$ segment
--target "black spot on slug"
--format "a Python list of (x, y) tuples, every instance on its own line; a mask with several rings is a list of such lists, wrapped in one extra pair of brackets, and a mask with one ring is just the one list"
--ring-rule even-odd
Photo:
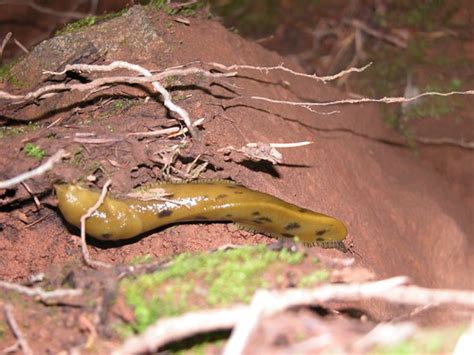
[(164, 209), (166, 210), (163, 210), (158, 213), (158, 217), (160, 217), (161, 218), (170, 216), (173, 212), (170, 210)]
[(109, 233), (104, 233), (100, 235), (101, 239), (108, 240), (110, 239), (112, 235)]
[(292, 234), (286, 233), (282, 233), (282, 236), (288, 238), (294, 238), (294, 235)]
[(252, 216), (259, 216), (260, 214), (260, 212), (256, 211), (252, 213)]
[(317, 237), (318, 236), (321, 236), (325, 234), (327, 232), (326, 228), (325, 230), (321, 230), (316, 232)]
[(210, 220), (206, 217), (201, 215), (199, 215), (195, 217), (194, 216), (193, 220), (198, 221), (205, 221)]
[(298, 211), (302, 213), (306, 213), (310, 211), (309, 210), (304, 208), (299, 208)]
[(244, 192), (242, 191), (234, 191), (234, 194), (244, 194)]
[(290, 230), (297, 229), (301, 227), (299, 223), (295, 222), (291, 222), (293, 223), (288, 223), (285, 227), (284, 226), (285, 230)]
[(226, 194), (220, 194), (216, 196), (216, 200), (220, 200), (221, 199), (227, 198), (229, 196)]
[(227, 218), (231, 218), (234, 216), (231, 214), (226, 214), (225, 217)]
[(273, 221), (270, 218), (266, 217), (258, 217), (254, 219), (254, 223), (255, 222), (259, 224), (261, 224), (265, 222), (271, 223)]
[(315, 241), (322, 242), (324, 241), (324, 238), (319, 237), (315, 239), (317, 240)]

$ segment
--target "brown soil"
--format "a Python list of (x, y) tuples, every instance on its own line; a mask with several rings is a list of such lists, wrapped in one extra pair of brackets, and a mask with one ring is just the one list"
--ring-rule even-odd
[[(376, 105), (336, 106), (340, 113), (328, 116), (289, 106), (250, 101), (249, 96), (264, 96), (282, 100), (329, 101), (348, 97), (333, 87), (279, 72), (261, 73), (249, 71), (222, 84), (195, 77), (176, 79), (169, 88), (194, 118), (206, 118), (199, 137), (182, 150), (178, 167), (183, 167), (199, 155), (213, 166), (202, 175), (207, 178), (231, 178), (251, 188), (266, 192), (298, 205), (337, 217), (346, 223), (356, 256), (357, 263), (373, 271), (377, 278), (407, 274), (416, 284), (429, 287), (467, 289), (474, 288), (470, 271), (473, 265), (474, 233), (471, 208), (474, 202), (474, 156), (471, 150), (450, 146), (421, 146), (418, 155), (405, 144), (403, 138), (383, 124)], [(81, 255), (78, 231), (67, 227), (55, 206), (50, 186), (59, 179), (69, 181), (94, 174), (100, 187), (108, 177), (113, 180), (113, 191), (123, 191), (163, 177), (155, 155), (169, 143), (161, 140), (126, 137), (127, 133), (176, 125), (159, 101), (146, 101), (147, 88), (120, 86), (87, 96), (83, 93), (68, 93), (28, 105), (2, 104), (0, 114), (5, 126), (17, 127), (28, 120), (38, 125), (26, 127), (24, 133), (0, 138), (0, 181), (39, 165), (36, 158), (26, 157), (22, 147), (28, 142), (45, 148), (49, 155), (62, 148), (72, 155), (44, 177), (28, 181), (29, 188), (46, 203), (38, 212), (24, 187), (0, 191), (0, 280), (23, 282), (30, 276), (46, 271), (52, 281), (64, 278), (68, 270), (76, 269), (95, 280), (80, 264)], [(126, 15), (87, 29), (43, 42), (13, 68), (13, 73), (26, 88), (41, 87), (41, 70), (56, 70), (66, 62), (92, 48), (93, 55), (81, 59), (102, 63), (122, 59), (152, 69), (161, 69), (194, 61), (273, 66), (282, 63), (301, 72), (300, 66), (230, 32), (216, 22), (191, 17), (189, 27), (165, 15), (134, 6)], [(136, 256), (148, 254), (161, 259), (179, 253), (213, 249), (225, 244), (270, 243), (267, 237), (244, 232), (225, 224), (174, 226), (122, 245), (90, 241), (92, 258), (115, 264), (126, 264)], [(87, 339), (87, 318), (80, 311), (68, 308), (51, 318), (45, 317), (40, 305), (31, 306), (30, 301), (23, 314), (17, 314), (29, 337), (35, 334), (39, 351), (69, 349)], [(315, 142), (309, 146), (284, 150), (284, 164), (276, 166), (248, 161), (236, 163), (218, 150), (227, 146), (241, 147), (249, 142), (295, 142), (307, 140)], [(474, 140), (472, 122), (473, 106), (465, 99), (462, 123), (417, 121), (414, 127), (425, 137)], [(406, 308), (371, 302), (363, 307), (376, 321), (406, 314)], [(448, 323), (467, 315), (443, 310), (438, 313), (422, 314), (419, 319), (430, 324)], [(119, 139), (111, 144), (80, 144), (73, 141), (76, 133), (95, 133), (98, 137)], [(49, 328), (64, 327), (61, 341), (49, 340)], [(284, 315), (287, 327), (309, 315)], [(26, 91), (1, 83), (0, 89), (15, 92)], [(0, 339), (1, 348), (13, 342), (10, 335)], [(345, 323), (338, 326), (342, 333), (354, 325)], [(340, 256), (338, 251), (324, 250), (323, 255)], [(309, 255), (322, 252), (309, 248)]]

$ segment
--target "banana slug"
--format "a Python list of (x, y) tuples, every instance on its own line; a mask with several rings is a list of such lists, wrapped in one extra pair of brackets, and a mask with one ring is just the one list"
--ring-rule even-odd
[[(252, 190), (226, 180), (177, 183), (158, 183), (139, 190), (122, 198), (106, 198), (100, 208), (86, 221), (86, 230), (89, 235), (99, 240), (114, 240), (127, 239), (162, 226), (184, 222), (221, 221), (232, 221), (258, 232), (279, 238), (290, 238), (298, 240), (309, 246), (317, 246), (325, 248), (335, 248), (345, 252), (347, 251), (342, 241), (347, 233), (346, 228), (342, 222), (336, 219), (286, 202), (268, 194)], [(100, 194), (77, 185), (63, 184), (54, 186), (58, 200), (58, 206), (65, 219), (71, 224), (79, 228), (81, 216), (98, 200)]]

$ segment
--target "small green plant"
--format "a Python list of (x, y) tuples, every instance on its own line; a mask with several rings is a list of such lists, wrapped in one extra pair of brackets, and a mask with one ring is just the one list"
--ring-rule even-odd
[(190, 4), (177, 7), (170, 6), (166, 0), (150, 0), (148, 5), (154, 7), (158, 10), (162, 10), (169, 15), (174, 15), (179, 14), (186, 17), (195, 16), (197, 12), (197, 10), (201, 8), (205, 5), (205, 1), (201, 1), (194, 3), (190, 3)]
[(97, 16), (88, 16), (71, 23), (68, 24), (61, 29), (56, 32), (55, 35), (61, 35), (74, 32), (82, 28), (91, 26), (95, 24), (97, 20)]
[(23, 150), (27, 156), (36, 158), (41, 159), (46, 155), (46, 152), (40, 147), (39, 146), (32, 143), (27, 143), (23, 148)]

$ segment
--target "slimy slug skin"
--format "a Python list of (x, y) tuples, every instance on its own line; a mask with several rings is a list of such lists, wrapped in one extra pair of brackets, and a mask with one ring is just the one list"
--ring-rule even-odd
[[(346, 228), (342, 222), (332, 217), (305, 209), (286, 202), (268, 194), (252, 190), (228, 181), (209, 181), (175, 183), (159, 183), (140, 189), (126, 197), (117, 199), (106, 197), (102, 205), (86, 222), (86, 230), (88, 235), (101, 240), (118, 240), (131, 238), (148, 231), (164, 226), (183, 222), (224, 221), (232, 221), (258, 232), (279, 238), (289, 238), (298, 240), (309, 246), (315, 245), (325, 248), (335, 248), (345, 252), (346, 250), (343, 241), (347, 233)], [(96, 203), (100, 194), (77, 185), (63, 184), (55, 186), (59, 209), (67, 221), (76, 227), (80, 227), (80, 218)]]

